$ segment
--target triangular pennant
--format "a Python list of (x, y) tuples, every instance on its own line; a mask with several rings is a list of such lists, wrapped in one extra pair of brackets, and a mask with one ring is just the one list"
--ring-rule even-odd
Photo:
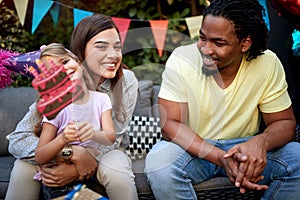
[(199, 35), (199, 31), (201, 27), (203, 18), (202, 14), (201, 16), (197, 16), (189, 17), (185, 18), (186, 23), (190, 34), (190, 36), (192, 39), (197, 36)]
[(131, 20), (126, 18), (122, 18), (112, 17), (112, 19), (118, 28), (120, 33), (121, 41), (123, 47), (126, 38), (127, 32), (128, 31)]
[(54, 3), (53, 1), (45, 0), (34, 0), (32, 23), (32, 31), (30, 32), (34, 33), (34, 32), (40, 23), (43, 18), (46, 14), (53, 4)]
[(21, 25), (24, 26), (25, 18), (27, 10), (28, 2), (28, 0), (14, 0), (14, 2), (18, 16), (20, 20)]
[(166, 35), (168, 26), (168, 20), (149, 20), (152, 31), (156, 44), (158, 51), (160, 58), (162, 55), (165, 42)]
[(57, 26), (59, 17), (59, 12), (60, 8), (59, 4), (55, 3), (50, 10), (50, 12), (54, 25)]
[(266, 0), (259, 0), (259, 3), (263, 6), (265, 10), (265, 14), (264, 19), (267, 26), (268, 30), (270, 30), (270, 24), (269, 20), (268, 11)]
[(76, 26), (83, 18), (93, 15), (93, 12), (91, 12), (87, 11), (74, 8), (73, 12), (74, 18), (74, 27), (76, 27)]

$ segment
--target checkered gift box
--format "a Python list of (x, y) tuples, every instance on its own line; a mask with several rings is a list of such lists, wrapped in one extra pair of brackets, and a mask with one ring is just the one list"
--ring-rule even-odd
[(133, 160), (135, 160), (144, 159), (147, 153), (148, 153), (155, 143), (161, 140), (161, 136), (160, 119), (155, 117), (133, 116), (128, 127), (129, 136), (130, 142), (129, 146), (126, 149), (126, 154)]

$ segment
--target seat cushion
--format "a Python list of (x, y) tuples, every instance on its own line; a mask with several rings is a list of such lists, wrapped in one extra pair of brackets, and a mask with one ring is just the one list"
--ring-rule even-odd
[(0, 156), (9, 155), (7, 148), (8, 146), (8, 142), (5, 137), (14, 130), (17, 124), (27, 112), (30, 105), (36, 100), (37, 96), (37, 92), (31, 87), (21, 87), (19, 88), (6, 88), (0, 91), (0, 125), (1, 123), (0, 130)]
[(0, 199), (4, 199), (8, 186), (10, 178), (11, 171), (13, 167), (15, 159), (14, 157), (10, 156), (4, 156), (0, 157), (0, 173)]

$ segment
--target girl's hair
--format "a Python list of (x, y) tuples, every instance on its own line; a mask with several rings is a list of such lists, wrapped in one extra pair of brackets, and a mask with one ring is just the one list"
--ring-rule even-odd
[[(52, 43), (42, 48), (40, 55), (40, 58), (47, 56), (58, 57), (65, 59), (63, 58), (71, 58), (79, 62), (79, 59), (69, 50), (65, 48), (62, 44), (56, 43)], [(35, 125), (34, 130), (35, 135), (39, 137), (41, 133), (42, 129), (41, 123), (42, 121), (42, 115), (37, 111), (38, 114), (40, 118), (39, 122)]]
[(267, 43), (269, 35), (267, 27), (263, 18), (265, 15), (265, 11), (264, 9), (257, 0), (212, 0), (209, 7), (204, 10), (203, 17), (204, 18), (208, 15), (214, 15), (212, 16), (222, 17), (233, 22), (235, 28), (235, 32), (240, 41), (250, 35), (252, 42), (251, 48), (248, 51), (248, 55), (247, 60), (255, 59), (258, 56), (263, 54), (263, 51), (267, 49)]
[[(86, 69), (88, 75), (91, 75), (91, 72), (85, 61), (85, 50), (86, 46), (90, 39), (91, 39), (98, 34), (103, 31), (110, 29), (115, 29), (119, 36), (120, 40), (121, 40), (119, 31), (117, 27), (111, 18), (111, 17), (105, 15), (99, 14), (94, 14), (94, 15), (86, 17), (79, 22), (72, 33), (70, 44), (70, 50), (78, 57), (80, 61)], [(122, 80), (124, 75), (123, 72), (123, 68), (128, 69), (128, 67), (122, 63), (116, 73), (116, 77), (109, 79), (111, 80), (112, 94), (114, 98), (112, 100), (112, 104), (114, 113), (114, 117), (121, 122), (125, 122), (126, 114), (124, 110), (124, 106), (122, 103), (122, 97), (123, 93), (122, 86), (123, 88)], [(93, 88), (97, 88), (98, 83), (97, 80), (93, 80)], [(89, 79), (87, 78), (84, 73), (83, 75), (85, 79)], [(87, 84), (90, 81), (86, 80)]]
[(44, 47), (41, 51), (40, 58), (47, 56), (52, 56), (64, 58), (71, 58), (79, 62), (79, 60), (75, 54), (74, 54), (69, 50), (65, 48), (62, 44), (56, 43), (52, 43)]

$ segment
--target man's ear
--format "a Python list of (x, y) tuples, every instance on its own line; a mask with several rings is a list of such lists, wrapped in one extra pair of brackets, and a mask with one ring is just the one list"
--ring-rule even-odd
[(252, 44), (252, 40), (250, 36), (245, 37), (247, 38), (242, 39), (241, 46), (241, 52), (245, 53), (246, 52), (250, 49)]

